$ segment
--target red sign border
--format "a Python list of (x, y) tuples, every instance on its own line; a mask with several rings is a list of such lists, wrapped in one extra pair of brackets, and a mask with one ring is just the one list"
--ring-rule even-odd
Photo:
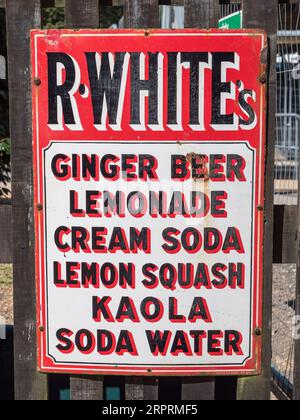
[[(36, 272), (37, 310), (38, 370), (45, 373), (60, 373), (98, 375), (165, 376), (222, 376), (226, 375), (241, 376), (257, 375), (261, 373), (262, 334), (257, 334), (257, 331), (262, 331), (263, 272), (263, 256), (258, 247), (254, 248), (254, 259), (258, 279), (253, 285), (253, 293), (257, 298), (252, 300), (256, 320), (252, 319), (253, 335), (252, 358), (247, 360), (245, 364), (240, 368), (236, 366), (226, 366), (226, 368), (218, 366), (160, 366), (125, 366), (121, 364), (111, 366), (87, 365), (83, 367), (73, 364), (55, 364), (54, 360), (46, 354), (46, 337), (45, 330), (46, 311), (44, 275), (45, 271), (44, 246), (44, 233), (43, 198), (40, 189), (40, 178), (41, 163), (38, 156), (39, 140), (38, 109), (38, 68), (37, 64), (38, 54), (38, 45), (37, 38), (46, 36), (61, 34), (74, 36), (74, 34), (91, 36), (97, 34), (116, 36), (116, 33), (130, 36), (135, 35), (183, 35), (188, 34), (214, 36), (218, 35), (255, 36), (260, 37), (262, 42), (262, 51), (267, 48), (267, 36), (264, 31), (256, 30), (205, 30), (184, 29), (180, 30), (83, 30), (76, 31), (68, 30), (52, 30), (48, 31), (38, 30), (31, 30), (32, 72), (33, 86), (32, 90), (33, 128), (34, 207), (36, 250)], [(263, 244), (264, 220), (264, 213), (261, 207), (264, 202), (265, 172), (266, 107), (266, 85), (261, 82), (260, 123), (260, 154), (259, 163), (260, 183), (257, 176), (254, 187), (261, 193), (255, 195), (259, 204), (255, 213), (255, 238), (259, 238), (257, 242)], [(265, 65), (261, 63), (261, 73), (265, 71)]]

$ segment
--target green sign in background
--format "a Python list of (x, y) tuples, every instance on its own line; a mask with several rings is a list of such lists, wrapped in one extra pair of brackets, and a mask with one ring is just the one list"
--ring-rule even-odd
[(223, 18), (219, 20), (219, 22), (218, 27), (221, 29), (241, 29), (242, 27), (242, 11), (237, 11), (239, 12), (234, 13)]

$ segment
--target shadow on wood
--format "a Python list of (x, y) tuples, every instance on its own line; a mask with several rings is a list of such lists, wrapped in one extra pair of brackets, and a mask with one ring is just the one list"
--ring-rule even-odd
[(0, 263), (5, 264), (12, 263), (12, 210), (11, 205), (7, 204), (3, 205), (3, 202), (0, 202), (0, 236), (1, 240), (0, 249)]
[(276, 205), (274, 208), (274, 239), (273, 262), (276, 264), (296, 264), (297, 235), (297, 226), (295, 222), (297, 219), (297, 206), (293, 206)]

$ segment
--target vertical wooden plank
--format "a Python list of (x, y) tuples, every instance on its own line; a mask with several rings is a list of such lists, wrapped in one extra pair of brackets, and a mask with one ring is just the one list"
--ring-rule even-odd
[[(218, 3), (214, 0), (185, 0), (184, 4), (185, 10), (185, 28), (212, 28), (217, 26), (218, 12)], [(214, 400), (215, 396), (215, 379), (213, 378), (182, 378), (182, 400)]]
[(77, 1), (69, 0), (65, 0), (65, 22), (66, 28), (72, 29), (89, 28), (99, 28), (99, 0), (83, 0)]
[(264, 248), (264, 270), (263, 325), (263, 356), (262, 365), (263, 371), (261, 376), (257, 377), (240, 379), (238, 383), (238, 399), (247, 400), (266, 400), (270, 399), (271, 375), (271, 331), (272, 309), (272, 281), (273, 231), (273, 213), (274, 191), (274, 149), (276, 132), (275, 131), (276, 95), (276, 59), (277, 37), (277, 0), (269, 0), (264, 2), (260, 0), (243, 0), (243, 19), (245, 28), (255, 28), (267, 30), (269, 41), (268, 74), (268, 110), (267, 133), (266, 177), (265, 190), (265, 223), (264, 242), (266, 245)]
[(47, 376), (37, 373), (36, 330), (36, 311), (34, 247), (33, 210), (32, 159), (31, 96), (30, 52), (29, 33), (30, 29), (40, 27), (40, 0), (11, 0), (6, 2), (7, 21), (8, 57), (10, 101), (10, 124), (12, 143), (12, 160), (13, 180), (12, 191), (13, 195), (12, 204), (13, 224), (14, 298), (14, 324), (15, 384), (15, 397), (19, 400), (39, 400), (47, 398)]
[(159, 27), (159, 4), (158, 0), (125, 0), (125, 12), (124, 10), (125, 18), (125, 27), (130, 28), (154, 28)]
[(96, 377), (90, 376), (75, 376), (71, 378), (70, 384), (71, 394), (71, 400), (83, 400), (96, 401), (103, 400), (103, 378), (95, 376)]
[(297, 206), (293, 205), (274, 205), (274, 225), (273, 264), (295, 264), (297, 260), (297, 223), (295, 223), (298, 217), (298, 211)]
[[(99, 28), (99, 0), (83, 0), (75, 2), (71, 0), (65, 0), (65, 23), (66, 27), (71, 29), (88, 28)], [(74, 376), (70, 378), (71, 400), (103, 400), (103, 377), (92, 377)]]
[[(159, 4), (158, 0), (125, 0), (125, 8), (124, 12), (125, 18), (125, 28), (152, 28), (159, 27)], [(126, 377), (125, 382), (125, 400), (158, 400), (158, 381), (154, 378)]]
[(0, 200), (0, 236), (1, 240), (0, 249), (0, 264), (5, 264), (12, 263), (12, 210), (11, 205), (2, 205)]
[(219, 0), (185, 0), (184, 4), (185, 10), (185, 28), (213, 28), (217, 27)]
[(153, 401), (158, 399), (158, 379), (150, 377), (146, 378), (138, 377), (126, 377), (125, 398), (127, 400), (140, 400)]

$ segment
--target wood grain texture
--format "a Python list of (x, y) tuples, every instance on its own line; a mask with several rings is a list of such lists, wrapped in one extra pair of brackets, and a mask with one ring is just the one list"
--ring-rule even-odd
[(182, 401), (197, 400), (203, 400), (201, 401), (210, 400), (215, 400), (215, 378), (198, 378), (193, 377), (189, 378), (182, 378)]
[(158, 399), (158, 378), (130, 377), (126, 377), (125, 382), (125, 400), (144, 400), (153, 401)]
[(159, 27), (159, 4), (158, 0), (125, 0), (125, 8), (124, 12), (125, 20), (125, 27), (130, 28), (141, 28), (139, 29), (148, 28), (155, 28)]
[(5, 264), (12, 263), (13, 256), (12, 245), (12, 209), (11, 205), (0, 205), (0, 236), (1, 240), (0, 247), (0, 263)]
[(264, 260), (263, 321), (263, 346), (262, 375), (257, 377), (240, 379), (238, 385), (238, 398), (244, 400), (266, 400), (270, 399), (271, 385), (270, 379), (271, 375), (271, 332), (272, 310), (272, 288), (273, 242), (273, 211), (274, 189), (274, 149), (276, 134), (275, 130), (276, 98), (276, 60), (277, 38), (277, 0), (270, 0), (263, 2), (260, 0), (243, 0), (244, 28), (252, 28), (263, 29), (267, 31), (269, 42), (268, 67), (268, 102), (267, 135), (266, 174), (265, 193), (265, 207)]
[(6, 3), (7, 22), (8, 56), (10, 103), (10, 126), (12, 142), (12, 168), (13, 172), (12, 199), (14, 283), (14, 325), (15, 391), (16, 400), (38, 400), (47, 398), (47, 376), (37, 373), (36, 328), (36, 302), (35, 283), (33, 201), (32, 162), (31, 95), (30, 48), (29, 37), (31, 29), (40, 27), (40, 0), (11, 0)]
[(94, 28), (99, 28), (99, 0), (83, 0), (77, 1), (69, 0), (65, 0), (65, 22), (66, 28), (74, 29), (87, 28), (96, 29)]
[(295, 222), (298, 218), (298, 210), (297, 206), (293, 205), (274, 205), (274, 238), (273, 259), (273, 263), (278, 264), (296, 264), (297, 258), (297, 225)]
[(185, 28), (198, 28), (202, 29), (209, 28), (217, 28), (218, 18), (219, 2), (215, 0), (185, 0), (184, 4), (185, 8)]
[(71, 400), (78, 400), (98, 401), (103, 400), (103, 378), (95, 376), (96, 377), (90, 376), (74, 376), (70, 378)]

